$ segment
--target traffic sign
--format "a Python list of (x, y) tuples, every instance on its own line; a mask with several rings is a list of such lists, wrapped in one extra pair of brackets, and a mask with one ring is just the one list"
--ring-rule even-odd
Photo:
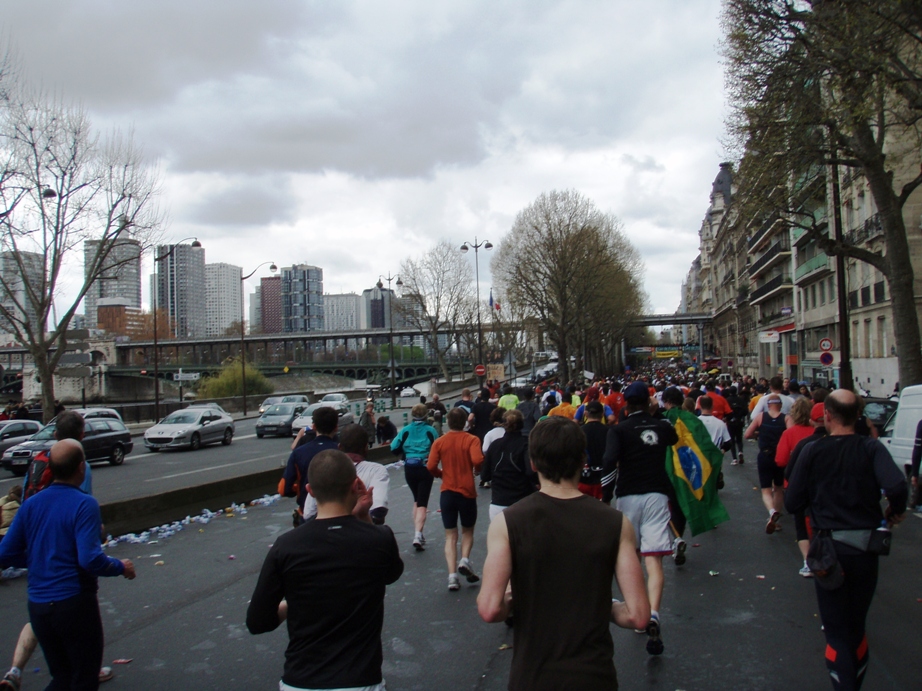
[(474, 369), (474, 374), (479, 377), (485, 376), (486, 372), (486, 367), (482, 364), (477, 364)]
[(824, 338), (819, 341), (819, 347), (821, 351), (826, 352), (830, 351), (833, 347), (833, 341), (829, 338)]
[(820, 361), (822, 365), (827, 366), (832, 365), (834, 359), (833, 354), (827, 351), (822, 353), (820, 357)]
[(173, 374), (173, 381), (196, 381), (200, 379), (200, 373), (197, 372), (193, 373), (188, 373), (181, 372)]

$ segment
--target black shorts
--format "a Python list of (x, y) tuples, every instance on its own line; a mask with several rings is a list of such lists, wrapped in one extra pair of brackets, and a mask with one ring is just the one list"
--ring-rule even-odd
[(760, 487), (762, 489), (770, 489), (773, 485), (779, 487), (783, 487), (784, 483), (784, 468), (778, 466), (775, 462), (774, 455), (770, 455), (760, 452), (757, 459), (757, 465)]
[(416, 506), (427, 507), (429, 500), (434, 478), (428, 469), (426, 465), (422, 464), (407, 464), (404, 466), (406, 482), (411, 490)]
[(446, 530), (457, 529), (459, 515), (462, 528), (471, 528), (475, 526), (477, 515), (477, 504), (476, 499), (468, 498), (457, 492), (449, 490), (442, 490), (440, 497), (440, 506), (443, 525)]

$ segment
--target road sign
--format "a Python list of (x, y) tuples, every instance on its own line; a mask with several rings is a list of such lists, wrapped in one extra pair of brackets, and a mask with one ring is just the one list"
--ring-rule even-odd
[(173, 373), (173, 381), (196, 381), (200, 379), (200, 373), (197, 372), (193, 373)]
[(477, 364), (474, 369), (474, 374), (479, 377), (485, 376), (486, 372), (486, 367), (482, 364)]
[(759, 343), (777, 343), (780, 339), (780, 335), (778, 331), (772, 330), (768, 330), (759, 333)]
[(821, 364), (825, 366), (829, 366), (833, 364), (834, 357), (833, 357), (832, 353), (828, 352), (823, 352), (820, 357)]
[(66, 352), (61, 355), (59, 362), (59, 365), (63, 366), (68, 365), (83, 365), (90, 364), (93, 358), (91, 353), (76, 353)]
[(826, 352), (830, 351), (833, 347), (833, 341), (829, 338), (824, 338), (819, 341), (819, 347), (821, 351)]
[(60, 377), (79, 378), (86, 378), (92, 376), (92, 371), (90, 367), (70, 367), (68, 368), (57, 368), (55, 374)]

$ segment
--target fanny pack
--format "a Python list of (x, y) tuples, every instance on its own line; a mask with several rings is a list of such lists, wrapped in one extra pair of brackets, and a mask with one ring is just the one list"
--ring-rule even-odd
[(890, 554), (891, 536), (890, 529), (880, 529), (838, 530), (830, 530), (830, 535), (833, 540), (871, 554), (886, 556)]
[(426, 463), (426, 459), (416, 458), (408, 458), (404, 461), (406, 465), (421, 465)]

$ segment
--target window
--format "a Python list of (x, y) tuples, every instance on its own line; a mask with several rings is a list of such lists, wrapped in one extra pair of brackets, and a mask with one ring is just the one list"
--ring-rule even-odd
[(828, 288), (829, 302), (831, 303), (837, 301), (837, 293), (836, 280), (834, 276), (828, 279)]
[(862, 353), (864, 357), (871, 357), (871, 319), (865, 319), (864, 324), (862, 346)]
[(814, 309), (817, 307), (817, 295), (816, 284), (814, 283), (810, 288), (811, 304), (811, 308)]
[(826, 289), (825, 291), (826, 286), (825, 282), (819, 282), (819, 295), (820, 305), (826, 305)]
[(886, 348), (886, 316), (879, 316), (877, 322), (877, 331), (876, 333), (877, 339), (875, 351), (875, 357), (886, 357), (887, 353)]

